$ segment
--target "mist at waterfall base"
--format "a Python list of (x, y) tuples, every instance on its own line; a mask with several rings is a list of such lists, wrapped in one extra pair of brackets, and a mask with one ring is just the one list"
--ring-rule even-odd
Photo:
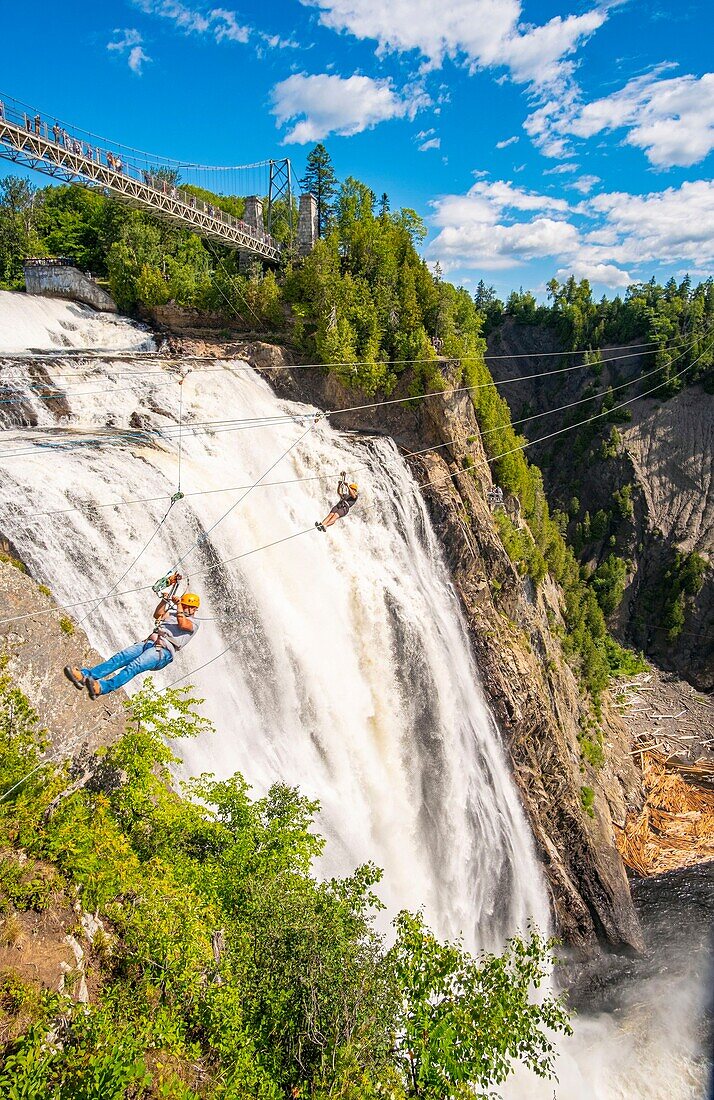
[[(118, 590), (144, 589), (72, 610), (94, 646), (105, 656), (148, 633), (155, 600), (148, 587), (191, 549), (182, 568), (202, 597), (200, 632), (187, 650), (154, 679), (159, 688), (199, 667), (230, 645), (228, 653), (187, 678), (216, 728), (215, 735), (183, 744), (179, 778), (209, 770), (222, 777), (240, 770), (260, 795), (275, 781), (285, 781), (321, 803), (317, 826), (327, 841), (320, 874), (345, 874), (367, 859), (385, 869), (380, 891), (390, 917), (401, 907), (423, 907), (439, 935), (462, 935), (470, 948), (497, 948), (529, 919), (548, 927), (548, 902), (529, 833), (493, 720), (483, 699), (459, 608), (423, 504), (406, 465), (388, 439), (341, 434), (322, 421), (308, 431), (311, 408), (277, 399), (263, 379), (239, 363), (207, 375), (194, 368), (183, 385), (182, 489), (186, 494), (155, 533), (178, 483), (178, 376), (155, 361), (136, 363), (130, 353), (153, 348), (151, 336), (138, 327), (69, 303), (0, 292), (0, 471), (0, 532), (60, 603), (98, 600), (132, 566)], [(703, 1069), (683, 1030), (650, 1016), (653, 1048), (663, 1052), (661, 1087), (644, 1061), (647, 1044), (631, 1041), (632, 1009), (608, 1009), (579, 1017), (574, 1038), (563, 1043), (558, 1085), (520, 1076), (504, 1094), (532, 1098), (700, 1097)], [(334, 482), (343, 468), (360, 482), (360, 505), (325, 536), (311, 528), (334, 501)], [(307, 434), (264, 480), (289, 485), (258, 485), (209, 535), (201, 537), (243, 494), (226, 486), (250, 486), (307, 430)], [(191, 428), (190, 423), (288, 415), (292, 419), (233, 430)], [(686, 974), (680, 983), (684, 1005), (695, 1006), (702, 985)], [(217, 564), (302, 530), (305, 534), (228, 564)], [(161, 498), (116, 509), (99, 506), (133, 498)], [(631, 1066), (629, 1092), (622, 1086), (622, 1050)], [(43, 396), (48, 381), (66, 396), (60, 403)], [(634, 974), (630, 987), (635, 1001), (644, 979)], [(137, 428), (168, 433), (141, 440)], [(62, 508), (77, 509), (49, 516), (32, 514)]]

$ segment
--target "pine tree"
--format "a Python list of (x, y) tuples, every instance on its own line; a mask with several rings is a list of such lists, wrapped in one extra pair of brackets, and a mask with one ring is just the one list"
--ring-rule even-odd
[(300, 183), (303, 192), (311, 192), (315, 197), (317, 204), (318, 233), (321, 238), (325, 235), (331, 208), (332, 201), (337, 191), (337, 178), (329, 155), (324, 145), (319, 142), (308, 155), (305, 174)]
[(379, 216), (385, 219), (390, 210), (390, 200), (387, 193), (383, 191), (379, 201)]

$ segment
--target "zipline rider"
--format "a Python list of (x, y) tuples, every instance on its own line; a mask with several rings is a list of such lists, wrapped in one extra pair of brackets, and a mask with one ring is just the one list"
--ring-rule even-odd
[(332, 508), (324, 520), (315, 522), (315, 527), (323, 533), (339, 519), (348, 515), (351, 509), (357, 502), (359, 496), (357, 483), (347, 483), (346, 478), (346, 472), (342, 471), (338, 482), (337, 489), (339, 500)]
[[(79, 691), (85, 686), (91, 699), (113, 692), (140, 674), (161, 669), (171, 663), (176, 652), (185, 647), (197, 633), (201, 624), (193, 619), (200, 604), (200, 598), (196, 593), (187, 592), (178, 597), (167, 591), (161, 593), (161, 599), (154, 612), (154, 629), (145, 641), (135, 643), (120, 651), (106, 661), (92, 668), (64, 667), (64, 673)], [(167, 584), (176, 587), (181, 578), (181, 574), (176, 573), (164, 579)]]

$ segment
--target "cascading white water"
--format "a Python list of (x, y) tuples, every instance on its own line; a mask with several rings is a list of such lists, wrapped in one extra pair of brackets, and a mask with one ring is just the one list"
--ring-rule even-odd
[[(185, 560), (202, 598), (200, 635), (156, 680), (160, 686), (198, 667), (235, 641), (227, 654), (183, 682), (193, 683), (217, 734), (182, 746), (185, 774), (242, 772), (259, 793), (280, 779), (322, 802), (318, 826), (327, 839), (324, 873), (344, 873), (369, 858), (386, 870), (381, 893), (390, 910), (421, 905), (440, 934), (462, 934), (472, 947), (496, 947), (531, 916), (543, 929), (549, 924), (546, 899), (530, 838), (494, 724), (483, 699), (458, 605), (421, 499), (405, 464), (388, 440), (339, 434), (322, 422), (265, 479), (294, 483), (256, 488)], [(126, 371), (159, 370), (161, 366), (92, 358), (22, 357), (22, 349), (146, 349), (154, 345), (142, 329), (70, 304), (0, 293), (0, 530), (61, 602), (97, 599), (117, 582), (155, 532), (177, 484), (178, 378), (171, 373), (126, 377)], [(574, 1039), (561, 1044), (560, 1086), (520, 1073), (505, 1092), (517, 1100), (551, 1100), (695, 1100), (701, 1079), (683, 1028), (658, 1031), (654, 1046), (628, 1039), (632, 1013), (619, 1026), (610, 1015), (579, 1021)], [(149, 587), (242, 495), (225, 487), (252, 485), (306, 429), (306, 422), (291, 421), (227, 432), (185, 430), (181, 485), (186, 493), (118, 589)], [(278, 400), (255, 372), (229, 366), (218, 374), (190, 374), (183, 387), (186, 421), (310, 414), (315, 410)], [(148, 632), (155, 597), (145, 590), (73, 610), (99, 652), (107, 654)], [(334, 501), (334, 480), (346, 468), (360, 481), (361, 504), (329, 534), (308, 533), (222, 567), (215, 563), (308, 528)], [(175, 437), (143, 443), (134, 432), (141, 428), (171, 429)], [(114, 500), (161, 498), (117, 509), (99, 507)], [(59, 403), (47, 398), (48, 378), (68, 396)], [(690, 987), (685, 983), (677, 994), (686, 1010)], [(33, 514), (63, 508), (78, 509), (49, 516)]]
[[(462, 934), (472, 946), (495, 947), (530, 918), (547, 927), (547, 905), (529, 834), (491, 715), (484, 702), (459, 609), (420, 495), (391, 441), (338, 434), (323, 421), (315, 426), (265, 480), (311, 479), (281, 486), (259, 486), (189, 554), (181, 569), (198, 575), (223, 560), (309, 527), (328, 510), (339, 470), (359, 471), (361, 505), (325, 536), (314, 530), (191, 581), (203, 596), (200, 635), (156, 681), (161, 686), (197, 667), (234, 642), (226, 656), (190, 677), (217, 734), (182, 746), (185, 772), (243, 773), (260, 793), (277, 779), (293, 784), (322, 803), (318, 826), (327, 838), (324, 873), (346, 872), (369, 858), (385, 869), (382, 895), (390, 910), (422, 905), (441, 934)], [(0, 502), (0, 530), (62, 603), (99, 597), (121, 576), (154, 532), (177, 484), (177, 439), (140, 443), (126, 429), (176, 427), (179, 394), (176, 376), (126, 378), (133, 365), (92, 359), (90, 376), (59, 377), (79, 365), (59, 358), (42, 366), (65, 394), (69, 414), (59, 426), (29, 360), (4, 360), (0, 419), (11, 426), (20, 408), (35, 427), (4, 431), (0, 438), (4, 490)], [(228, 432), (183, 432), (182, 488), (188, 493), (252, 484), (307, 429), (303, 420), (291, 420)], [(185, 422), (312, 413), (313, 409), (277, 400), (267, 384), (252, 371), (231, 368), (208, 375), (189, 374), (182, 391)], [(147, 586), (168, 570), (241, 495), (234, 491), (185, 498), (173, 507), (164, 526), (119, 588)], [(144, 591), (104, 601), (84, 623), (93, 645), (106, 654), (147, 633), (155, 598)], [(0, 295), (0, 318), (22, 303), (22, 339), (33, 347), (48, 346), (47, 329), (62, 320), (67, 305)], [(117, 347), (118, 324), (93, 317), (88, 343)], [(55, 453), (57, 442), (71, 444), (109, 427), (113, 438)], [(131, 497), (162, 497), (158, 501), (111, 510), (96, 505)], [(140, 346), (146, 334), (124, 323), (128, 347)], [(20, 337), (3, 325), (0, 345), (16, 348)], [(31, 513), (74, 506), (79, 510), (48, 517)], [(83, 320), (74, 315), (73, 339), (80, 344)]]

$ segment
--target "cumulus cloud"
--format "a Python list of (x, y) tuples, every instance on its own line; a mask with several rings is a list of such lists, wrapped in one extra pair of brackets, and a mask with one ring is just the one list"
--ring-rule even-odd
[(478, 181), (466, 194), (441, 196), (432, 203), (432, 222), (439, 232), (428, 248), (428, 258), (448, 269), (498, 270), (516, 267), (535, 259), (547, 259), (558, 264), (558, 275), (573, 274), (612, 288), (628, 285), (637, 269), (682, 263), (699, 267), (714, 262), (714, 181), (702, 180), (639, 196), (623, 192), (598, 193), (572, 205), (561, 199), (516, 187), (509, 181)]
[(518, 142), (520, 138), (515, 135), (514, 136), (496, 143), (496, 148), (500, 150), (508, 147)]
[(422, 88), (417, 85), (398, 94), (390, 80), (384, 79), (377, 80), (364, 76), (354, 75), (348, 78), (326, 73), (311, 75), (303, 73), (294, 75), (274, 86), (272, 93), (272, 111), (279, 125), (295, 123), (283, 139), (287, 143), (302, 144), (320, 140), (332, 133), (344, 136), (350, 136), (371, 128), (386, 120), (405, 117), (413, 119), (418, 110), (431, 103)]
[(586, 103), (574, 82), (559, 96), (544, 97), (536, 110), (531, 113), (524, 124), (526, 131), (543, 153), (550, 157), (572, 156), (571, 141), (573, 137), (587, 139), (602, 133), (625, 130), (624, 143), (642, 149), (651, 164), (659, 168), (688, 167), (702, 161), (714, 147), (714, 73), (707, 73), (698, 78), (691, 75), (668, 77), (664, 75), (674, 67), (666, 62), (645, 74), (632, 79), (621, 89), (605, 97)]
[(542, 26), (521, 23), (522, 0), (445, 0), (436, 6), (431, 0), (395, 0), (387, 5), (381, 0), (302, 0), (306, 5), (318, 8), (322, 24), (337, 31), (346, 31), (358, 38), (376, 40), (379, 54), (391, 52), (415, 52), (423, 58), (425, 68), (439, 68), (447, 57), (465, 63), (471, 70), (505, 67), (515, 81), (540, 87), (566, 80), (572, 72), (572, 62), (566, 61), (608, 17), (606, 3), (579, 16), (555, 17)]
[(441, 139), (438, 137), (433, 137), (425, 141), (419, 145), (419, 151), (424, 152), (431, 150), (436, 150), (440, 149), (441, 143)]
[(642, 149), (652, 165), (660, 167), (688, 167), (703, 160), (714, 147), (714, 73), (707, 73), (699, 78), (689, 75), (663, 79), (661, 68), (651, 73), (632, 79), (620, 90), (604, 98), (585, 104), (569, 122), (568, 128), (575, 136), (590, 137), (603, 131), (627, 128), (625, 143)]
[(572, 275), (577, 279), (587, 279), (592, 283), (603, 285), (610, 289), (616, 289), (628, 286), (633, 280), (628, 272), (617, 267), (613, 264), (590, 262), (575, 260), (567, 267), (559, 268), (556, 272), (556, 278), (563, 281)]
[(129, 69), (137, 75), (141, 75), (144, 64), (152, 60), (142, 47), (143, 40), (139, 31), (134, 28), (114, 29), (115, 38), (107, 44), (107, 50), (126, 57)]

